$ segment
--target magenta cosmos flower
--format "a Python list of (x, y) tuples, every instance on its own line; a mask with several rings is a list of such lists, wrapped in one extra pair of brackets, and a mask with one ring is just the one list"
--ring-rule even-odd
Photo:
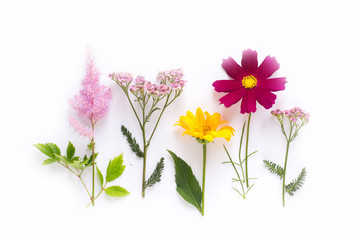
[(264, 108), (269, 109), (275, 102), (276, 96), (273, 92), (283, 90), (285, 89), (286, 77), (270, 78), (273, 73), (279, 69), (279, 65), (275, 57), (267, 56), (262, 63), (258, 67), (257, 52), (249, 49), (244, 51), (243, 50), (241, 66), (237, 64), (233, 58), (224, 59), (222, 65), (223, 68), (226, 72), (233, 80), (218, 80), (213, 83), (213, 86), (217, 92), (226, 92), (226, 95), (219, 99), (220, 103), (224, 105), (227, 108), (238, 102), (242, 99), (241, 106), (241, 114), (256, 112), (256, 101), (260, 103)]

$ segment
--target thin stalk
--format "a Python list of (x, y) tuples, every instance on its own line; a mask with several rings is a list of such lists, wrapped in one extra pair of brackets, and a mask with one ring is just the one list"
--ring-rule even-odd
[[(142, 183), (142, 197), (145, 198), (145, 187), (146, 169), (147, 149), (146, 139), (145, 126), (146, 122), (145, 121), (145, 95), (142, 100), (143, 101), (142, 112), (142, 126), (141, 128), (143, 140), (143, 166)], [(140, 104), (140, 101), (139, 102)]]
[[(94, 199), (95, 200), (99, 197), (104, 190), (107, 184), (107, 182), (105, 182), (105, 183), (101, 190), (96, 196)], [(86, 206), (88, 207), (93, 203), (91, 202)]]
[(245, 157), (245, 168), (246, 180), (246, 184), (247, 188), (249, 188), (248, 173), (248, 150), (249, 134), (249, 130), (251, 115), (251, 111), (249, 114), (247, 126), (247, 135), (246, 140)]
[[(92, 164), (92, 193), (91, 197), (92, 205), (94, 206), (95, 185), (95, 149), (94, 138), (93, 136), (91, 140), (92, 150), (92, 161), (93, 159)], [(94, 133), (94, 125), (93, 120), (91, 117), (92, 130)]]
[[(229, 158), (230, 162), (232, 165), (238, 177), (239, 182), (240, 182), (243, 194), (239, 194), (243, 196), (243, 199), (246, 199), (245, 195), (245, 191), (243, 185), (242, 179), (241, 179), (236, 167), (230, 156), (230, 155), (227, 150), (225, 146), (224, 144), (223, 146)], [(242, 167), (241, 168), (242, 170)]]
[(287, 163), (289, 148), (291, 140), (293, 127), (291, 124), (290, 130), (289, 137), (288, 137), (285, 135), (287, 142), (285, 158), (284, 169), (283, 180), (282, 193), (282, 197), (283, 207), (285, 207), (285, 179), (286, 173)]
[(161, 112), (158, 118), (154, 128), (152, 132), (148, 141), (147, 142), (147, 146), (149, 146), (151, 140), (156, 130), (161, 118), (163, 114), (163, 113), (168, 105), (169, 97), (170, 99), (171, 92), (170, 92), (167, 97), (165, 103)]
[(58, 162), (58, 163), (66, 168), (71, 172), (78, 177), (79, 177), (79, 178), (88, 194), (91, 200), (91, 195), (88, 189), (83, 181), (81, 177), (81, 174), (82, 172), (79, 174), (75, 172), (66, 165), (60, 162)]
[(201, 213), (203, 217), (204, 214), (204, 203), (205, 187), (205, 180), (206, 164), (206, 144), (203, 144), (203, 170), (202, 187), (202, 202)]
[(239, 164), (241, 168), (242, 176), (242, 177), (243, 180), (241, 181), (245, 182), (245, 176), (242, 164), (241, 156), (241, 152), (243, 139), (244, 131), (246, 123), (246, 121), (243, 125), (242, 132), (240, 140), (239, 151)]

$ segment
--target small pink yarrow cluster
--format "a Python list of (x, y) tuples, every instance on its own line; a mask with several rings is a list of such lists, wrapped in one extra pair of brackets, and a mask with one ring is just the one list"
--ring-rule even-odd
[[(75, 95), (73, 99), (70, 99), (69, 103), (77, 112), (81, 116), (89, 119), (92, 125), (95, 125), (97, 121), (103, 119), (108, 111), (110, 101), (112, 97), (111, 89), (99, 83), (100, 73), (96, 68), (93, 59), (89, 57), (87, 70), (84, 78), (81, 83), (83, 88), (80, 92), (79, 95)], [(72, 120), (70, 120), (70, 124), (82, 135), (89, 137), (91, 135), (89, 131), (84, 130), (85, 125), (81, 125), (79, 121), (76, 124), (76, 120), (72, 118)]]
[(177, 90), (182, 89), (185, 85), (186, 81), (182, 79), (183, 73), (181, 69), (175, 69), (177, 70), (166, 71), (158, 73), (157, 78), (160, 84), (155, 84), (151, 82), (146, 80), (144, 76), (137, 76), (134, 80), (130, 73), (123, 72), (121, 73), (110, 73), (108, 76), (116, 82), (117, 84), (126, 89), (128, 88), (133, 94), (137, 95), (138, 93), (142, 94), (143, 93), (147, 93), (152, 95), (156, 97), (160, 97), (170, 93), (171, 90)]
[(296, 123), (299, 119), (304, 122), (308, 122), (310, 115), (310, 114), (305, 112), (305, 111), (298, 107), (296, 107), (289, 110), (286, 110), (282, 111), (278, 109), (271, 111), (271, 114), (278, 118), (281, 117), (286, 116), (290, 121), (291, 122)]
[(181, 69), (178, 69), (174, 70), (160, 72), (158, 73), (157, 80), (161, 83), (166, 84), (168, 81), (170, 84), (171, 88), (175, 90), (180, 89), (181, 89), (185, 86), (186, 82), (186, 81), (182, 79), (183, 77), (183, 73)]

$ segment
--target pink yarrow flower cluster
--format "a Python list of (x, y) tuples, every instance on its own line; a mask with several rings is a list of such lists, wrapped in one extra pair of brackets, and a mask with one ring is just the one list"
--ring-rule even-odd
[(282, 111), (279, 109), (278, 109), (271, 111), (271, 114), (278, 118), (283, 118), (285, 115), (289, 120), (289, 121), (295, 124), (296, 124), (298, 120), (300, 120), (304, 123), (307, 123), (309, 119), (310, 115), (310, 114), (305, 112), (305, 111), (298, 107), (296, 107), (289, 110), (286, 110)]
[(186, 82), (186, 81), (182, 79), (183, 77), (183, 73), (181, 69), (177, 69), (175, 70), (159, 72), (157, 79), (160, 83), (166, 84), (167, 82), (170, 83), (171, 88), (175, 90), (180, 89), (181, 89), (185, 86)]
[(185, 85), (186, 81), (182, 79), (183, 73), (181, 69), (174, 70), (161, 72), (157, 75), (157, 79), (159, 82), (159, 84), (155, 84), (151, 82), (146, 80), (144, 76), (138, 76), (133, 80), (132, 74), (126, 73), (113, 73), (109, 74), (109, 78), (113, 79), (116, 83), (125, 89), (129, 89), (133, 94), (137, 96), (140, 94), (148, 93), (155, 97), (160, 97), (170, 93), (171, 90), (181, 90)]
[(95, 67), (94, 60), (90, 57), (88, 57), (88, 65), (85, 77), (84, 78), (81, 83), (83, 88), (80, 92), (79, 95), (75, 95), (73, 99), (70, 99), (70, 104), (77, 112), (79, 116), (87, 118), (90, 120), (92, 127), (88, 129), (85, 124), (73, 118), (70, 119), (70, 124), (77, 131), (82, 135), (87, 137), (91, 139), (93, 135), (93, 128), (97, 121), (104, 118), (109, 108), (109, 104), (112, 97), (111, 89), (99, 83), (100, 73)]

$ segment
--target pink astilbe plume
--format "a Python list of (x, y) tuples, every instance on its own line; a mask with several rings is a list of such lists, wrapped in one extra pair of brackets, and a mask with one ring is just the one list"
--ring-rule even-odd
[[(88, 60), (88, 65), (85, 77), (84, 78), (81, 83), (83, 87), (79, 94), (74, 96), (74, 98), (70, 100), (70, 104), (78, 113), (82, 117), (87, 117), (91, 122), (93, 128), (97, 121), (104, 118), (109, 108), (109, 104), (112, 96), (111, 89), (99, 83), (100, 73), (96, 68), (93, 60), (89, 55)], [(85, 136), (89, 136), (89, 134), (83, 134), (85, 133), (84, 129), (85, 125), (84, 124), (81, 128), (78, 121), (76, 124), (72, 119), (70, 124), (80, 133)]]
[(74, 118), (70, 117), (69, 122), (70, 120), (70, 124), (79, 134), (89, 138), (91, 140), (93, 136), (93, 130), (85, 125), (85, 124)]

